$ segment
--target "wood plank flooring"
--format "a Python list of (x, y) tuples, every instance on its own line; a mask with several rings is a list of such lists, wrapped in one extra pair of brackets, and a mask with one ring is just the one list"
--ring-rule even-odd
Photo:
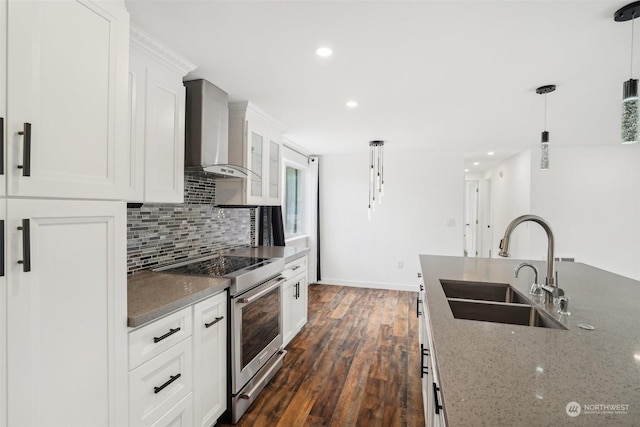
[[(418, 321), (415, 312), (417, 293), (323, 285), (309, 285), (309, 321), (300, 333), (289, 343), (283, 367), (266, 387), (237, 425), (241, 427), (356, 426), (361, 427), (424, 426), (424, 421), (421, 390)], [(232, 425), (219, 423), (219, 427)]]

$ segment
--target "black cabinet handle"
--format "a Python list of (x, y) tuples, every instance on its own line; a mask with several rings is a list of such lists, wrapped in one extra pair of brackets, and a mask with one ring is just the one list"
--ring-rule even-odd
[(166, 382), (160, 386), (156, 387), (155, 385), (154, 388), (154, 393), (157, 394), (169, 385), (181, 377), (181, 374), (179, 373), (173, 376), (170, 376), (170, 379)]
[(30, 247), (30, 219), (22, 219), (22, 226), (17, 229), (22, 231), (23, 243), (23, 259), (17, 262), (23, 265), (23, 272), (31, 272)]
[(0, 117), (0, 175), (4, 175), (4, 118)]
[(435, 406), (435, 413), (438, 415), (443, 408), (443, 406), (439, 404), (438, 393), (440, 390), (436, 383), (433, 383), (434, 394)]
[(154, 343), (157, 343), (176, 333), (182, 329), (179, 327), (178, 327), (174, 329), (171, 329), (165, 334), (159, 337), (154, 337)]
[(23, 135), (23, 165), (16, 166), (23, 171), (23, 176), (30, 176), (30, 169), (31, 147), (31, 123), (24, 123), (23, 131), (18, 132), (19, 135)]
[(216, 317), (213, 321), (204, 324), (205, 328), (208, 328), (219, 322), (223, 319), (224, 319), (224, 316), (220, 316), (222, 317)]
[(429, 367), (425, 366), (424, 360), (425, 362), (425, 357), (429, 355), (429, 351), (426, 347), (425, 349), (423, 344), (420, 345), (421, 349), (421, 378), (425, 377), (424, 376), (424, 375), (428, 375), (428, 368)]
[(0, 220), (0, 277), (5, 275), (5, 222), (4, 220)]
[(423, 314), (422, 313), (420, 310), (420, 304), (424, 301), (419, 298), (417, 298), (417, 302), (416, 307), (417, 309), (416, 314), (417, 312), (417, 317), (419, 317)]

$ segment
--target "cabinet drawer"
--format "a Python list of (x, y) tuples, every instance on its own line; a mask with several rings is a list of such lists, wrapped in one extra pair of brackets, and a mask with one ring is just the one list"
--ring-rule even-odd
[(307, 264), (307, 257), (303, 255), (303, 257), (295, 260), (285, 265), (285, 269), (282, 274), (287, 279), (291, 278), (303, 272), (306, 274)]
[(153, 423), (151, 427), (193, 427), (193, 393), (190, 394), (165, 414), (157, 421)]
[(155, 321), (138, 329), (134, 330), (129, 333), (129, 370), (132, 370), (171, 347), (177, 343), (192, 335), (192, 319), (191, 314), (192, 308), (189, 306), (177, 312)]
[(130, 399), (130, 426), (150, 426), (192, 392), (192, 339), (188, 338), (130, 372), (129, 377)]

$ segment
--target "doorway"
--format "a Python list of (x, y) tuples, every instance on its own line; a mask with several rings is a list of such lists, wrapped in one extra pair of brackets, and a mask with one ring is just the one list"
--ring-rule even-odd
[(465, 181), (464, 220), (464, 257), (480, 257), (491, 258), (493, 254), (492, 248), (493, 240), (492, 217), (492, 186), (491, 177), (478, 180), (473, 180)]

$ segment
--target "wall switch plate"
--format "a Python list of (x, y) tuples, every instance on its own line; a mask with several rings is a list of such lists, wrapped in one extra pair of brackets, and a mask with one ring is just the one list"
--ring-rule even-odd
[(399, 269), (403, 269), (404, 267), (404, 262), (401, 260), (400, 259), (397, 263), (397, 268)]
[(456, 222), (455, 218), (448, 218), (446, 224), (446, 225), (450, 227), (454, 227), (456, 226)]

